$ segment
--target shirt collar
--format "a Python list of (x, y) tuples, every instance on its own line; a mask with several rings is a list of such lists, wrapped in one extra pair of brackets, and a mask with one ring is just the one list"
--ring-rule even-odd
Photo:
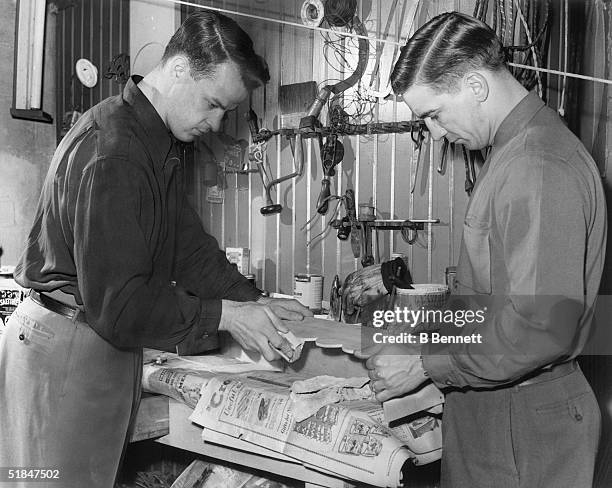
[(508, 142), (523, 128), (528, 124), (531, 120), (545, 105), (541, 98), (533, 91), (527, 94), (511, 111), (504, 120), (498, 129), (494, 138), (493, 147), (497, 148), (503, 146)]
[(147, 97), (144, 95), (137, 85), (144, 77), (137, 75), (133, 75), (127, 82), (123, 92), (123, 98), (126, 103), (131, 106), (139, 123), (144, 130), (147, 147), (152, 149), (150, 153), (153, 160), (156, 165), (163, 166), (167, 156), (171, 149), (173, 144), (173, 137), (158, 113)]

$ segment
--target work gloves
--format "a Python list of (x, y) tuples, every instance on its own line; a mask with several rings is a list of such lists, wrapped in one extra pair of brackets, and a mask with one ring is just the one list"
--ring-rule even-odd
[(411, 288), (412, 278), (404, 261), (399, 258), (376, 265), (372, 265), (353, 272), (348, 275), (341, 289), (342, 311), (343, 320), (347, 323), (355, 323), (360, 321), (360, 317), (363, 307), (392, 291), (394, 287), (401, 288)]

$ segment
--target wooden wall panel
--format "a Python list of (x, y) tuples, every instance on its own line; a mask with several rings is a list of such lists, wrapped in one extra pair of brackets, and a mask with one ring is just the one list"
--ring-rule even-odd
[[(274, 199), (283, 205), (282, 214), (264, 217), (258, 210), (264, 203), (264, 191), (258, 175), (227, 175), (224, 204), (206, 203), (206, 190), (200, 190), (200, 212), (206, 226), (219, 241), (220, 247), (237, 246), (251, 248), (251, 270), (256, 276), (258, 285), (268, 290), (292, 294), (294, 274), (305, 272), (325, 275), (324, 299), (336, 273), (342, 278), (360, 266), (359, 260), (354, 258), (349, 241), (339, 241), (329, 225), (335, 204), (331, 204), (327, 216), (315, 215), (322, 175), (318, 142), (310, 140), (304, 143), (305, 167), (302, 177), (277, 185)], [(397, 232), (381, 231), (372, 245), (376, 258), (388, 259), (392, 252), (401, 252), (407, 255), (416, 281), (444, 281), (444, 270), (458, 256), (453, 247), (460, 240), (456, 214), (462, 215), (465, 200), (455, 187), (463, 185), (462, 157), (456, 157), (458, 168), (449, 168), (443, 177), (434, 172), (439, 154), (438, 144), (424, 144), (414, 192), (410, 193), (410, 178), (415, 169), (416, 152), (409, 134), (342, 137), (346, 154), (332, 181), (332, 192), (342, 195), (348, 187), (355, 190), (357, 202), (374, 204), (380, 218), (441, 218), (442, 224), (419, 233), (418, 243), (411, 246)], [(234, 15), (234, 19), (251, 35), (258, 52), (267, 59), (272, 79), (266, 87), (255, 91), (250, 102), (259, 117), (260, 126), (272, 129), (280, 127), (281, 117), (278, 96), (279, 86), (313, 80), (322, 85), (351, 74), (337, 71), (323, 58), (324, 40), (320, 33), (298, 27), (273, 23)], [(453, 7), (453, 0), (422, 5), (416, 0), (359, 2), (359, 13), (371, 37), (395, 40), (406, 37), (415, 17), (425, 19)], [(200, 4), (261, 16), (301, 23), (299, 12), (303, 1), (242, 1), (202, 0)], [(370, 58), (362, 83), (376, 90), (385, 88), (397, 50), (396, 46), (371, 41)], [(278, 177), (293, 171), (292, 152), (287, 140), (276, 138), (269, 142), (267, 155), (272, 176)], [(408, 120), (412, 117), (406, 105), (388, 99), (375, 106), (370, 121)], [(249, 109), (246, 102), (227, 121), (224, 131), (236, 139), (248, 139), (249, 135), (242, 115)], [(203, 167), (196, 162), (194, 184), (201, 183)], [(218, 136), (208, 136), (206, 143), (213, 148), (219, 146)], [(218, 161), (222, 158), (222, 149), (216, 149), (215, 154)], [(184, 16), (196, 7), (183, 7)], [(311, 224), (304, 228), (307, 221), (312, 218)], [(377, 75), (372, 75), (378, 64)], [(326, 120), (325, 110), (321, 119)]]
[[(385, 261), (394, 251), (406, 254), (415, 282), (443, 282), (446, 267), (456, 264), (467, 197), (464, 187), (465, 169), (461, 149), (457, 148), (450, 158), (444, 176), (437, 173), (441, 150), (439, 142), (425, 141), (417, 170), (416, 160), (418, 152), (409, 134), (342, 137), (346, 154), (332, 182), (332, 191), (342, 195), (348, 187), (355, 190), (357, 203), (369, 203), (376, 206), (377, 215), (382, 218), (440, 219), (440, 225), (428, 225), (412, 246), (398, 232), (380, 231), (373, 244), (375, 257)], [(350, 242), (340, 242), (328, 227), (334, 204), (326, 216), (315, 215), (322, 174), (318, 144), (312, 140), (305, 143), (305, 167), (303, 176), (277, 186), (275, 200), (284, 206), (281, 215), (263, 217), (258, 210), (264, 203), (263, 189), (257, 173), (246, 176), (229, 175), (224, 205), (200, 202), (201, 214), (207, 227), (217, 238), (221, 246), (244, 246), (251, 248), (252, 266), (259, 286), (271, 291), (292, 293), (293, 275), (300, 272), (319, 273), (325, 276), (324, 298), (327, 298), (334, 275), (344, 277), (361, 265), (352, 255)], [(271, 80), (265, 88), (254, 91), (251, 102), (260, 119), (260, 126), (275, 130), (281, 122), (278, 94), (281, 85), (313, 80), (321, 85), (335, 78), (347, 77), (349, 73), (337, 73), (324, 57), (324, 42), (321, 34), (301, 27), (285, 25), (233, 15), (252, 37), (259, 53), (265, 57), (270, 67)], [(441, 12), (456, 9), (472, 14), (475, 0), (445, 0), (433, 2), (414, 0), (360, 0), (357, 10), (371, 38), (383, 38), (395, 41), (405, 39), (420, 25)], [(303, 1), (259, 0), (202, 0), (201, 4), (264, 17), (301, 23), (299, 12)], [(361, 84), (377, 89), (385, 88), (398, 48), (370, 41), (370, 60)], [(291, 151), (286, 140), (275, 138), (268, 144), (268, 157), (271, 173), (277, 177), (293, 171)], [(411, 114), (407, 106), (392, 99), (377, 104), (370, 121), (410, 120)], [(237, 139), (249, 139), (248, 131), (241, 118), (248, 108), (246, 102), (226, 124), (225, 131)], [(378, 76), (372, 75), (379, 58)], [(410, 191), (410, 182), (415, 177), (414, 192)], [(312, 218), (311, 224), (304, 230), (304, 224)]]
[[(57, 135), (59, 140), (62, 134), (62, 122), (67, 112), (77, 111), (82, 113), (103, 99), (121, 92), (124, 87), (113, 79), (108, 79), (104, 76), (113, 58), (120, 53), (128, 53), (129, 43), (129, 0), (74, 0), (70, 2), (63, 2), (57, 12), (56, 40), (58, 56), (57, 60), (56, 81), (58, 86), (56, 103), (57, 111)], [(75, 75), (75, 62), (81, 58), (88, 58), (98, 69), (98, 84), (91, 89), (82, 85)]]

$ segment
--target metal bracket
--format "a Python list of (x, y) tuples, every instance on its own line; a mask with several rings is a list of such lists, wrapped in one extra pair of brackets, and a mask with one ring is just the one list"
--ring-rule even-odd
[(360, 230), (361, 250), (361, 263), (364, 268), (376, 263), (372, 251), (372, 233), (374, 229), (387, 230), (398, 230), (407, 229), (416, 231), (425, 229), (425, 224), (436, 224), (440, 223), (440, 219), (408, 219), (404, 220), (388, 219), (365, 220), (359, 219), (357, 226)]

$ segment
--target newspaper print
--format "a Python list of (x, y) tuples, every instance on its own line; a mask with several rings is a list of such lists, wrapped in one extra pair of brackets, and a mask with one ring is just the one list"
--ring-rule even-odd
[(247, 375), (216, 377), (203, 385), (200, 399), (190, 419), (210, 431), (215, 431), (293, 458), (314, 469), (333, 473), (339, 476), (383, 487), (400, 485), (401, 466), (411, 457), (411, 453), (391, 431), (370, 417), (365, 405), (370, 409), (377, 408), (382, 413), (381, 404), (370, 400), (333, 404), (322, 407), (312, 416), (298, 423), (293, 416), (293, 404), (289, 399), (292, 382), (305, 379), (297, 375), (262, 372), (254, 372)]

